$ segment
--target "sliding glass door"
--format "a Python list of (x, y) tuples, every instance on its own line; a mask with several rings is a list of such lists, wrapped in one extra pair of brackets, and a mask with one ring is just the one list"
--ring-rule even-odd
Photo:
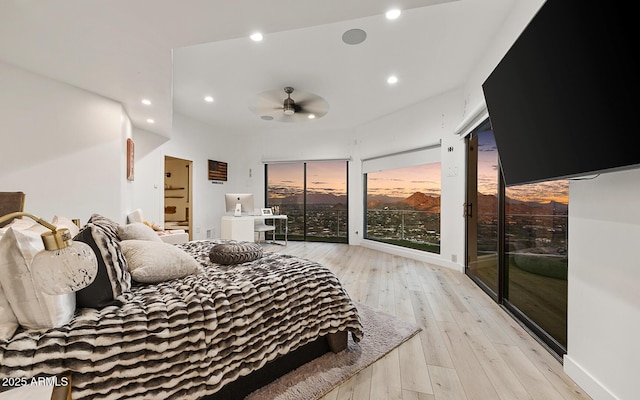
[(532, 329), (544, 332), (546, 341), (556, 352), (565, 353), (567, 344), (567, 325), (568, 221), (568, 180), (558, 180), (547, 182), (507, 187), (505, 191), (505, 269), (506, 273), (504, 303), (515, 314), (523, 318)]
[(506, 187), (501, 178), (499, 156), (490, 123), (487, 119), (468, 136), (467, 199), (464, 210), (467, 222), (467, 254), (466, 273), (493, 298), (507, 309), (558, 355), (566, 353), (567, 306), (568, 226), (568, 180), (561, 180)]
[(346, 243), (348, 239), (347, 229), (348, 225), (347, 162), (343, 160), (335, 161), (317, 161), (268, 164), (265, 166), (266, 192), (265, 204), (281, 214), (288, 215), (289, 240), (341, 242)]
[(476, 129), (468, 144), (468, 180), (467, 199), (463, 211), (467, 218), (467, 243), (467, 273), (495, 299), (498, 299), (499, 285), (498, 268), (499, 246), (499, 187), (499, 160), (494, 138), (488, 121)]

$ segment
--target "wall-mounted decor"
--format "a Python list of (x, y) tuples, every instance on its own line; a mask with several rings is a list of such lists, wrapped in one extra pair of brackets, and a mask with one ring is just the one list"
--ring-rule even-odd
[(127, 141), (126, 152), (127, 161), (126, 170), (126, 174), (127, 180), (132, 181), (134, 180), (134, 143), (132, 139), (128, 137)]
[(208, 179), (212, 181), (227, 181), (227, 163), (218, 161), (208, 160)]

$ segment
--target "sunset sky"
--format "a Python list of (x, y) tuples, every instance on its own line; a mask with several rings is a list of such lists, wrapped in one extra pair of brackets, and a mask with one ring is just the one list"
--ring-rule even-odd
[[(441, 163), (423, 165), (369, 173), (367, 179), (367, 190), (369, 195), (384, 195), (405, 198), (417, 192), (439, 196), (441, 185)], [(345, 195), (347, 190), (347, 170), (345, 161), (319, 161), (307, 163), (307, 193), (315, 193)], [(302, 193), (304, 178), (304, 163), (269, 164), (268, 169), (269, 194), (271, 198), (279, 198)], [(498, 159), (496, 147), (491, 131), (479, 133), (478, 160), (478, 192), (489, 195), (495, 195), (497, 190)], [(560, 180), (507, 188), (507, 196), (514, 199), (530, 202), (546, 203), (553, 201), (568, 203), (568, 181)]]
[[(497, 191), (498, 157), (496, 145), (491, 131), (479, 133), (478, 140), (478, 192), (488, 195), (495, 195)], [(568, 180), (554, 181), (508, 187), (506, 190), (506, 195), (511, 198), (518, 200), (530, 202), (547, 203), (551, 201), (555, 201), (568, 204)]]
[(369, 195), (383, 195), (406, 198), (417, 192), (421, 192), (429, 195), (440, 196), (441, 192), (441, 163), (435, 163), (423, 165), (376, 172), (369, 172), (367, 178), (367, 191)]
[[(340, 195), (345, 195), (347, 190), (347, 170), (345, 161), (323, 161), (319, 162), (307, 162), (307, 191), (311, 193), (316, 193)], [(293, 194), (299, 194), (303, 192), (304, 174), (304, 163), (283, 163), (281, 164), (270, 164), (268, 167), (268, 179), (270, 198), (281, 198)]]

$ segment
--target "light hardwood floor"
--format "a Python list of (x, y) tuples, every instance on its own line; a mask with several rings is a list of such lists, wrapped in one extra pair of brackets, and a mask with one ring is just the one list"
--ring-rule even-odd
[(533, 338), (465, 275), (449, 269), (357, 246), (304, 242), (289, 242), (288, 246), (265, 245), (265, 250), (287, 253), (319, 262), (331, 269), (339, 278), (352, 299), (418, 324), (423, 329), (420, 333), (325, 396), (322, 400), (385, 400), (512, 400), (521, 399), (560, 400), (591, 399), (586, 393), (564, 374), (561, 363)]

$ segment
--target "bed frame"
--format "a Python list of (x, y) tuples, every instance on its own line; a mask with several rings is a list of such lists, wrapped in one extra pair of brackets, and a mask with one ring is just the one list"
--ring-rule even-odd
[(263, 368), (226, 385), (221, 390), (214, 394), (203, 398), (200, 400), (242, 400), (252, 392), (265, 386), (284, 375), (317, 358), (329, 352), (338, 353), (347, 348), (348, 332), (342, 331), (335, 334), (323, 336), (301, 347), (266, 364)]

